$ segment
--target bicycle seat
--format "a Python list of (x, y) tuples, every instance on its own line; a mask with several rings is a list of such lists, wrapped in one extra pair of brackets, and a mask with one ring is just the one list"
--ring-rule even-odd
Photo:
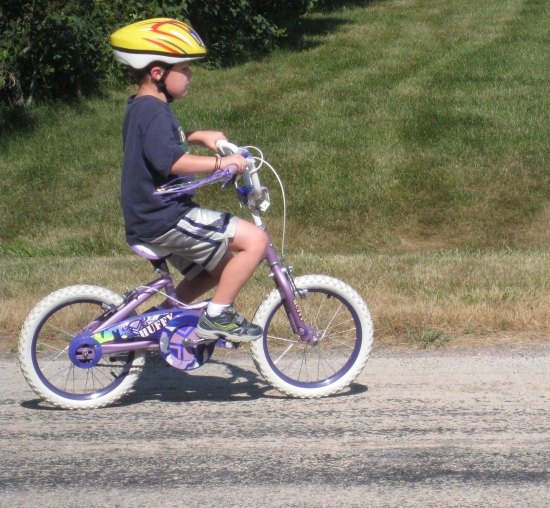
[(137, 254), (149, 260), (160, 260), (170, 256), (171, 254), (169, 251), (161, 247), (148, 244), (137, 244), (128, 246)]

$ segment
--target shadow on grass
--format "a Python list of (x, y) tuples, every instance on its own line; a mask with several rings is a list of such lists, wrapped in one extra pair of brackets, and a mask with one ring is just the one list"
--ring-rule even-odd
[[(167, 366), (156, 368), (145, 369), (134, 386), (131, 392), (109, 407), (123, 407), (150, 401), (168, 402), (172, 403), (198, 401), (233, 402), (241, 402), (245, 400), (255, 400), (263, 398), (272, 399), (285, 399), (289, 398), (267, 386), (257, 372), (228, 363), (211, 360), (207, 363), (215, 365), (217, 373), (200, 374), (198, 370), (190, 374)], [(362, 394), (368, 391), (368, 386), (352, 383), (348, 388), (330, 397), (344, 397)], [(32, 399), (21, 403), (22, 407), (33, 410), (58, 410), (39, 399)], [(223, 376), (219, 375), (220, 368), (223, 372)]]
[[(287, 51), (296, 52), (312, 49), (321, 43), (314, 38), (325, 36), (336, 31), (339, 27), (351, 23), (346, 20), (329, 14), (345, 8), (365, 7), (375, 2), (375, 0), (321, 0), (313, 13), (322, 13), (326, 16), (320, 17), (303, 16), (296, 20), (291, 20), (280, 27), (286, 29), (288, 35), (284, 40), (280, 41), (279, 46)], [(3, 108), (0, 100), (0, 154), (11, 137), (31, 133), (39, 126), (43, 115), (38, 111), (41, 109), (39, 103), (31, 107), (11, 109), (6, 106)], [(83, 93), (82, 98), (59, 99), (59, 103), (77, 111), (86, 112), (86, 98), (101, 96), (101, 86), (97, 87), (89, 87)], [(255, 60), (260, 60), (266, 57), (266, 53), (256, 54), (251, 53), (237, 58), (231, 62), (227, 62), (228, 67)], [(48, 108), (55, 107), (56, 102), (49, 102), (46, 98), (44, 103)]]
[(74, 111), (78, 115), (84, 115), (93, 111), (87, 101), (87, 99), (108, 97), (103, 90), (98, 90), (80, 98), (70, 98), (48, 101), (35, 101), (30, 107), (19, 107), (12, 109), (0, 104), (0, 154), (6, 148), (10, 138), (33, 133), (43, 122), (47, 122), (49, 126), (54, 126), (58, 122), (63, 121), (62, 113), (56, 115), (56, 109)]
[(309, 50), (320, 45), (320, 41), (311, 40), (317, 37), (326, 36), (336, 31), (341, 26), (350, 24), (350, 21), (341, 18), (336, 16), (330, 16), (330, 14), (342, 9), (347, 8), (366, 7), (374, 3), (377, 0), (322, 0), (319, 5), (312, 13), (322, 13), (326, 15), (322, 17), (303, 16), (296, 20), (291, 20), (284, 27), (288, 34), (285, 40), (281, 42), (280, 46), (284, 49), (288, 51), (296, 52)]
[(36, 116), (31, 110), (23, 108), (10, 109), (8, 108), (0, 108), (0, 132), (2, 132), (2, 138), (0, 141), (0, 151), (2, 147), (2, 141), (5, 141), (8, 136), (16, 134), (23, 134), (32, 132), (36, 125)]

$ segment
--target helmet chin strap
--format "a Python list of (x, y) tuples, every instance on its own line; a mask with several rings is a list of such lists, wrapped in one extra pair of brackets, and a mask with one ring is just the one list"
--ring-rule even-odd
[(163, 93), (166, 98), (168, 103), (170, 103), (174, 100), (173, 96), (170, 95), (166, 89), (165, 80), (166, 78), (173, 66), (169, 65), (164, 71), (160, 79), (158, 80), (155, 79), (151, 77), (153, 82), (157, 87), (158, 90), (162, 93)]

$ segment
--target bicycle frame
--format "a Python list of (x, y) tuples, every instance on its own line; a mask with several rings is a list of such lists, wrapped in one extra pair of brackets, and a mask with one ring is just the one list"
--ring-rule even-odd
[[(207, 306), (208, 301), (203, 301), (193, 304), (185, 304), (178, 301), (170, 274), (166, 262), (162, 260), (156, 270), (164, 276), (125, 294), (123, 302), (119, 307), (108, 309), (103, 317), (108, 316), (95, 327), (93, 322), (87, 327), (89, 331), (85, 332), (86, 337), (90, 335), (97, 337), (106, 331), (130, 318), (132, 312), (152, 296), (163, 291), (176, 304), (171, 308), (156, 312), (160, 322), (163, 316), (169, 315), (173, 319), (179, 317), (192, 315), (198, 319), (202, 310)], [(271, 270), (276, 285), (284, 296), (283, 304), (293, 330), (305, 342), (312, 344), (316, 341), (316, 335), (303, 319), (296, 298), (301, 296), (293, 283), (290, 267), (285, 266), (283, 261), (279, 259), (275, 250), (270, 242), (265, 258)], [(121, 339), (100, 345), (102, 354), (115, 354), (123, 352), (157, 348), (159, 344), (159, 339), (130, 341)]]

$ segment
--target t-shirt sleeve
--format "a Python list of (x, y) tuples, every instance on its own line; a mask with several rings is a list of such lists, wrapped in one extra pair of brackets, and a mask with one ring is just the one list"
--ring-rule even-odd
[(144, 137), (143, 148), (145, 157), (151, 167), (164, 177), (168, 178), (173, 165), (185, 152), (178, 142), (177, 129), (168, 115), (161, 114), (157, 114), (148, 125)]

